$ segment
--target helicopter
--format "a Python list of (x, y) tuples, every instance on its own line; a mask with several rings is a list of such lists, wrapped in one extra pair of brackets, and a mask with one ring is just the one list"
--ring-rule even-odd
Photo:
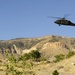
[(59, 19), (53, 22), (57, 24), (60, 26), (61, 25), (71, 26), (75, 26), (75, 23), (74, 23), (69, 20), (68, 20), (64, 17), (68, 16), (66, 14), (63, 18), (59, 17), (54, 17), (48, 16), (51, 18), (57, 18)]

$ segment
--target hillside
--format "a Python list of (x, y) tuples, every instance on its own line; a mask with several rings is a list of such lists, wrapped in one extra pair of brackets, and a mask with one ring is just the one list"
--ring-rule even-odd
[(74, 38), (70, 38), (58, 36), (50, 35), (52, 36), (47, 36), (36, 38), (19, 38), (6, 41), (2, 40), (1, 42), (0, 40), (0, 53), (4, 54), (7, 50), (8, 52), (14, 54), (15, 53), (20, 55), (26, 53), (26, 52), (30, 52), (32, 50), (39, 50), (42, 54), (43, 56), (44, 54), (44, 57), (48, 58), (58, 54), (65, 54), (69, 52), (70, 51), (74, 51), (75, 49), (75, 39)]
[[(36, 38), (19, 38), (6, 41), (5, 40), (1, 40), (0, 43), (0, 73), (1, 75), (5, 75), (6, 71), (11, 75), (14, 75), (13, 73), (13, 72), (17, 73), (15, 75), (21, 75), (19, 72), (21, 71), (25, 72), (27, 71), (29, 72), (33, 71), (31, 72), (36, 72), (37, 75), (52, 75), (52, 73), (55, 69), (56, 70), (61, 74), (59, 75), (75, 75), (75, 70), (74, 72), (75, 66), (75, 54), (72, 56), (68, 58), (67, 59), (67, 54), (68, 56), (69, 52), (74, 52), (75, 50), (75, 38), (71, 38), (58, 36), (50, 35), (51, 36), (47, 36)], [(17, 58), (18, 58), (24, 54), (33, 51), (34, 49), (35, 51), (38, 50), (41, 54), (41, 56), (40, 61), (33, 61), (29, 60), (31, 61), (27, 60), (29, 61), (24, 61), (24, 58), (23, 61), (18, 59), (16, 59), (18, 61), (14, 62), (15, 61), (15, 55), (17, 55)], [(64, 56), (64, 59), (59, 61), (60, 62), (55, 62), (56, 58), (54, 57), (58, 55), (61, 55)], [(7, 51), (9, 52), (9, 56), (8, 58), (5, 56)], [(32, 65), (32, 66), (30, 69), (29, 66)], [(25, 74), (28, 75), (33, 75), (31, 74)], [(28, 66), (26, 69), (27, 64)], [(10, 71), (11, 73), (11, 74), (9, 73)], [(11, 55), (12, 53), (12, 57)], [(58, 56), (60, 57), (62, 56)], [(26, 71), (24, 71), (25, 69)], [(28, 57), (29, 59), (29, 56)]]

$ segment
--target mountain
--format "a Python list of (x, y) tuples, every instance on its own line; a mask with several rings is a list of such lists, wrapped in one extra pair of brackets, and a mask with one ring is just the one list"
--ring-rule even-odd
[(49, 36), (45, 36), (37, 38), (18, 38), (6, 41), (5, 40), (1, 40), (0, 43), (0, 53), (3, 54), (7, 51), (10, 53), (21, 54), (19, 55), (30, 52), (32, 50), (39, 50), (41, 53), (41, 55), (48, 59), (52, 59), (50, 58), (52, 57), (59, 54), (66, 54), (70, 51), (75, 51), (75, 38), (71, 38), (59, 36), (51, 35)]
[[(74, 55), (71, 53), (75, 51), (75, 38), (71, 38), (59, 36), (51, 35), (49, 36), (45, 36), (37, 38), (18, 38), (10, 40), (1, 40), (0, 43), (0, 74), (2, 75), (6, 75), (8, 73), (11, 75), (14, 73), (15, 75), (15, 73), (20, 75), (22, 74), (18, 74), (22, 71), (23, 72), (30, 72), (28, 73), (35, 72), (36, 74), (37, 75), (52, 75), (52, 73), (56, 70), (58, 71), (60, 75), (75, 75), (75, 53)], [(25, 54), (23, 53), (28, 53), (32, 51), (33, 50), (38, 50), (41, 54), (41, 56), (40, 61), (33, 61), (35, 60), (31, 61), (31, 60), (24, 61), (16, 59), (18, 61), (14, 62), (16, 57), (15, 55), (19, 55), (17, 56), (21, 57), (19, 56)], [(61, 55), (57, 58), (60, 59), (62, 59), (63, 57), (64, 56), (64, 59), (59, 61), (60, 60), (56, 60), (60, 62), (55, 62), (56, 58), (54, 57), (58, 55)], [(5, 59), (5, 53), (8, 51), (10, 53), (8, 58), (6, 57)], [(30, 68), (26, 69), (26, 65), (27, 65), (29, 64), (33, 66), (29, 69)], [(72, 57), (67, 58), (68, 54), (70, 54), (68, 55)], [(10, 55), (13, 54), (12, 56)], [(28, 67), (30, 66), (27, 66), (27, 68)], [(27, 73), (26, 75), (28, 75)], [(29, 75), (31, 75), (30, 73)], [(62, 58), (61, 57), (62, 55)]]

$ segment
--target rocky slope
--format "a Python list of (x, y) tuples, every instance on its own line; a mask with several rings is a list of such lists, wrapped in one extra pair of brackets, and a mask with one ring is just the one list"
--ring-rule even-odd
[[(5, 74), (5, 70), (4, 66), (5, 68), (5, 64), (7, 61), (8, 60), (4, 58), (4, 56), (6, 52), (7, 51), (12, 54), (16, 54), (21, 55), (25, 53), (28, 53), (33, 50), (39, 50), (39, 53), (40, 51), (42, 57), (46, 59), (47, 59), (45, 63), (43, 61), (41, 62), (35, 62), (33, 69), (37, 74), (38, 75), (52, 75), (52, 72), (55, 70), (59, 70), (57, 71), (61, 74), (59, 75), (75, 75), (75, 55), (70, 58), (66, 59), (65, 57), (65, 59), (60, 61), (61, 62), (54, 63), (56, 62), (52, 62), (55, 60), (54, 56), (57, 55), (61, 54), (66, 55), (70, 52), (68, 51), (75, 51), (75, 38), (71, 38), (58, 36), (50, 35), (52, 36), (46, 36), (38, 38), (19, 38), (6, 41), (2, 40), (1, 42), (0, 40), (0, 73), (1, 75), (5, 75), (4, 72)], [(20, 63), (16, 64), (18, 65), (22, 64)]]
[(1, 42), (0, 40), (0, 53), (4, 54), (7, 50), (8, 52), (14, 54), (12, 53), (19, 54), (27, 53), (33, 50), (39, 50), (40, 51), (43, 56), (44, 54), (44, 57), (49, 58), (55, 55), (60, 54), (67, 54), (71, 49), (71, 51), (75, 51), (75, 39), (74, 38), (70, 38), (58, 36), (50, 35), (52, 36), (46, 36), (38, 38), (19, 38), (6, 41), (2, 40)]

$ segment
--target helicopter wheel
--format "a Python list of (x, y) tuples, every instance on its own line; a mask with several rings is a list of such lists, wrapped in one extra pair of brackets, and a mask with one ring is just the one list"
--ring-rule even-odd
[(59, 25), (60, 27), (60, 24)]

